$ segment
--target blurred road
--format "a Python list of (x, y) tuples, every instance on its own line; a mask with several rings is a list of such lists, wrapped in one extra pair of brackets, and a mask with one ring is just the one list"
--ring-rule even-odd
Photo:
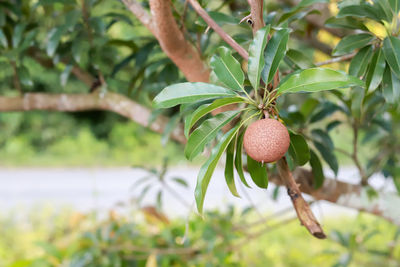
[[(35, 206), (49, 204), (57, 207), (68, 206), (81, 211), (96, 211), (103, 212), (110, 208), (115, 207), (116, 203), (121, 202), (129, 206), (130, 200), (138, 197), (145, 183), (133, 189), (134, 182), (149, 174), (141, 169), (126, 168), (60, 169), (14, 169), (0, 168), (0, 208), (3, 212), (17, 207), (28, 209)], [(275, 187), (272, 183), (268, 190), (259, 189), (252, 185), (251, 189), (238, 185), (238, 191), (242, 198), (237, 198), (231, 195), (225, 183), (223, 170), (217, 169), (210, 183), (205, 202), (205, 209), (211, 209), (215, 208), (224, 209), (230, 204), (243, 208), (255, 203), (259, 210), (263, 212), (271, 212), (279, 210), (291, 205), (290, 201), (283, 188), (280, 189), (279, 197), (277, 201), (272, 200), (271, 196)], [(197, 175), (198, 169), (181, 167), (170, 171), (167, 176), (167, 183), (171, 177), (184, 177), (191, 187), (187, 189), (173, 183), (169, 182), (175, 193), (167, 191), (163, 192), (163, 201), (166, 212), (171, 216), (184, 216), (196, 209), (192, 208), (194, 201), (194, 196), (193, 192)], [(354, 211), (324, 202), (312, 206), (318, 217), (322, 217), (340, 213), (348, 215), (356, 213)], [(354, 183), (358, 181), (357, 170), (343, 168), (339, 175), (343, 180)], [(144, 200), (144, 204), (154, 204), (156, 198), (158, 185), (154, 183)], [(383, 183), (383, 179), (378, 177), (372, 181), (378, 186)], [(184, 206), (178, 198), (182, 199), (188, 204)]]

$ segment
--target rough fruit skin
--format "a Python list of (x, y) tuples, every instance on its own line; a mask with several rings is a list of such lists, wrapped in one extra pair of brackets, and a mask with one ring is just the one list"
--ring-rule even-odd
[(267, 163), (276, 161), (284, 156), (289, 147), (290, 143), (290, 137), (288, 131), (284, 125), (278, 121), (274, 119), (263, 119), (257, 121), (250, 124), (245, 133), (243, 143), (246, 153), (252, 158), (257, 161)]

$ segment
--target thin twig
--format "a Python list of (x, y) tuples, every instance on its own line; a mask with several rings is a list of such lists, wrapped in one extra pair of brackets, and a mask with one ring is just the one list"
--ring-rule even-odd
[(247, 51), (241, 46), (229, 35), (216, 23), (200, 5), (196, 0), (188, 0), (193, 8), (204, 20), (219, 36), (235, 50), (239, 53), (240, 56), (247, 60), (249, 56)]
[(340, 62), (346, 61), (352, 59), (356, 54), (356, 52), (349, 54), (338, 57), (333, 58), (328, 60), (316, 63), (314, 64), (317, 66), (321, 66), (330, 64)]

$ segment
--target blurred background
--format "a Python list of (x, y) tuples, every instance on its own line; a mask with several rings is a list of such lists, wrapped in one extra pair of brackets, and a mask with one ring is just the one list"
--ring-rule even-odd
[[(198, 172), (206, 154), (190, 163), (184, 158), (182, 145), (169, 140), (175, 124), (170, 124), (163, 134), (158, 134), (120, 115), (105, 111), (90, 111), (69, 113), (40, 111), (0, 112), (0, 266), (214, 266), (400, 266), (400, 227), (378, 216), (305, 196), (328, 236), (326, 240), (315, 239), (300, 225), (285, 188), (270, 184), (266, 191), (249, 182), (251, 188), (238, 185), (240, 199), (231, 195), (225, 183), (224, 169), (217, 168), (207, 192), (204, 215), (197, 214), (194, 199), (194, 189)], [(21, 92), (74, 93), (85, 93), (90, 90), (85, 82), (72, 75), (72, 66), (78, 66), (98, 80), (105, 79), (108, 86), (95, 89), (121, 93), (149, 107), (154, 95), (168, 84), (184, 81), (184, 77), (162, 51), (155, 39), (120, 1), (107, 0), (75, 1), (17, 1), (0, 1), (0, 25), (10, 45), (0, 47), (0, 91), (3, 96), (16, 96)], [(248, 46), (252, 34), (247, 25), (237, 26), (238, 20), (246, 15), (247, 1), (200, 1), (211, 10), (231, 15), (219, 17), (228, 32), (243, 45)], [(212, 54), (221, 40), (212, 32), (206, 32), (206, 24), (191, 9), (182, 23), (192, 37), (202, 33), (200, 48), (206, 57)], [(335, 151), (340, 167), (337, 179), (354, 184), (360, 183), (359, 173), (345, 154)], [(329, 132), (336, 147), (347, 151), (352, 140), (350, 127), (344, 124)], [(299, 41), (291, 40), (289, 46), (303, 51), (315, 62), (329, 59), (328, 55)], [(370, 177), (370, 186), (380, 192), (396, 192), (394, 183), (379, 173)], [(314, 36), (331, 50), (340, 38), (321, 30)], [(292, 9), (291, 1), (267, 1), (272, 14)], [(327, 119), (344, 120), (345, 116), (333, 108), (317, 121), (317, 125), (326, 125)], [(367, 143), (360, 148), (361, 162), (366, 164), (368, 153), (379, 150), (374, 143)], [(175, 18), (186, 9), (185, 1), (173, 1)], [(297, 96), (281, 104), (286, 107), (306, 100), (305, 96)], [(343, 70), (348, 69), (348, 63), (332, 63), (330, 67)], [(396, 216), (399, 212), (394, 199), (388, 212)], [(296, 22), (296, 26), (304, 32), (316, 30)], [(336, 177), (325, 163), (324, 170), (327, 176)], [(177, 110), (167, 110), (163, 114), (174, 118)], [(375, 194), (375, 190), (371, 190), (361, 197), (367, 199)], [(331, 1), (330, 10), (337, 13), (336, 1)], [(334, 100), (335, 96), (321, 94), (322, 99)], [(59, 39), (54, 37), (57, 30), (61, 31)], [(147, 0), (141, 6), (148, 8)], [(309, 8), (304, 16), (314, 9)], [(161, 111), (154, 111), (154, 117)]]

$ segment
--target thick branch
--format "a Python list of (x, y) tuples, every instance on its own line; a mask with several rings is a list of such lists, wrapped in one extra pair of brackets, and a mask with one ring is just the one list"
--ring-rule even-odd
[(277, 162), (278, 171), (283, 183), (284, 183), (287, 188), (288, 195), (290, 196), (298, 217), (301, 222), (307, 229), (311, 234), (318, 238), (322, 239), (326, 237), (320, 225), (314, 216), (308, 204), (304, 199), (298, 186), (293, 178), (292, 174), (290, 171), (285, 158), (283, 158)]
[[(29, 93), (16, 97), (8, 97), (0, 96), (0, 112), (11, 111), (27, 111), (36, 110), (63, 111), (72, 112), (94, 110), (107, 110), (112, 111), (130, 119), (143, 126), (148, 127), (155, 132), (162, 133), (168, 121), (167, 117), (160, 116), (149, 126), (149, 120), (151, 115), (151, 111), (145, 107), (120, 94), (109, 92), (103, 94), (95, 92), (90, 94), (59, 94), (37, 93)], [(176, 127), (172, 133), (171, 138), (181, 143), (186, 143), (186, 139), (183, 133), (182, 127)]]
[(157, 32), (153, 21), (150, 15), (141, 5), (141, 4), (134, 0), (122, 0), (122, 1), (125, 5), (139, 20), (146, 28), (150, 30), (151, 33), (155, 36), (156, 36)]
[(162, 49), (167, 55), (177, 66), (183, 73), (187, 79), (192, 82), (209, 82), (209, 69), (204, 63), (199, 53), (185, 38), (183, 33), (179, 28), (173, 16), (171, 9), (171, 0), (150, 0), (150, 6), (155, 26), (155, 35), (159, 42)]
[(252, 27), (253, 29), (253, 35), (260, 29), (265, 26), (265, 24), (263, 18), (263, 0), (249, 0), (249, 2), (251, 9), (251, 16), (253, 23)]
[(215, 32), (227, 43), (235, 50), (239, 53), (239, 55), (245, 59), (246, 60), (248, 60), (248, 52), (242, 47), (229, 35), (216, 23), (200, 5), (196, 0), (188, 0), (192, 6), (193, 8)]

